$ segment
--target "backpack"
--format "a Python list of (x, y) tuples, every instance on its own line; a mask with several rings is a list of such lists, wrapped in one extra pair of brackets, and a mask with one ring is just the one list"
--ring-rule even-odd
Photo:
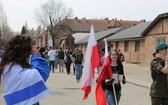
[(64, 59), (64, 52), (63, 51), (59, 51), (58, 54), (58, 58), (60, 59)]
[(70, 55), (70, 53), (67, 57), (67, 63), (72, 63), (72, 61)]
[(83, 57), (81, 53), (75, 53), (75, 62), (78, 63), (82, 63)]

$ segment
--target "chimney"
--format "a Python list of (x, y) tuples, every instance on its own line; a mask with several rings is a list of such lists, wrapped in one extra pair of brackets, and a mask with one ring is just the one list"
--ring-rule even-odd
[(78, 20), (78, 17), (73, 18), (76, 20)]
[(108, 21), (108, 18), (106, 18), (104, 19)]
[(145, 22), (147, 20), (144, 19), (142, 20), (141, 21), (141, 22)]
[(87, 22), (86, 17), (84, 17), (82, 18), (84, 22)]

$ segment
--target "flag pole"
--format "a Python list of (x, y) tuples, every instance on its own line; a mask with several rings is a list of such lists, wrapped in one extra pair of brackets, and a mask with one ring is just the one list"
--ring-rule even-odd
[(112, 83), (113, 91), (114, 93), (115, 105), (118, 105), (116, 95), (115, 86), (114, 88), (114, 83)]

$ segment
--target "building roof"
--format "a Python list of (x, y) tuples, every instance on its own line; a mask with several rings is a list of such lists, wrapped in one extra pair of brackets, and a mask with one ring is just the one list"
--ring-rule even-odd
[(145, 23), (141, 23), (137, 25), (126, 29), (122, 31), (111, 36), (107, 38), (107, 41), (117, 41), (125, 39), (140, 38), (142, 38), (141, 33), (148, 27), (151, 22), (143, 22)]
[(108, 28), (112, 28), (121, 27), (131, 27), (143, 22), (145, 22), (145, 20), (137, 21), (127, 20), (123, 20), (119, 19), (121, 20), (113, 19), (112, 20), (108, 26)]
[(75, 42), (74, 43), (78, 42), (80, 40), (89, 35), (89, 33), (75, 33), (71, 35), (75, 38)]
[(166, 13), (164, 13), (157, 16), (151, 23), (141, 34), (143, 36), (145, 36), (148, 31), (149, 33), (150, 29), (152, 29), (154, 25), (155, 27), (155, 25), (160, 19), (168, 17), (168, 12)]
[(60, 20), (60, 24), (68, 26), (74, 33), (79, 32), (88, 32), (89, 34), (91, 25), (92, 23), (94, 26), (95, 32), (96, 32), (109, 29), (110, 28), (125, 27), (129, 27), (134, 26), (140, 23), (146, 21), (144, 20), (139, 21), (125, 20), (119, 20), (115, 19), (109, 20), (108, 18), (102, 19), (85, 19), (87, 18), (78, 19), (78, 17), (73, 18), (75, 19), (66, 18), (61, 21)]
[[(104, 38), (110, 36), (108, 35), (112, 35), (126, 28), (120, 27), (119, 28), (115, 28), (107, 30), (102, 31), (95, 33), (96, 40), (100, 40)], [(87, 36), (80, 40), (75, 43), (76, 44), (86, 44), (88, 42), (89, 38), (89, 33), (88, 36)]]
[(79, 19), (76, 17), (73, 19), (69, 19), (67, 18), (62, 20), (61, 23), (61, 24), (66, 25), (72, 30), (74, 31), (72, 32), (89, 32), (90, 30), (91, 24), (93, 24), (95, 28), (96, 33), (97, 31), (101, 31), (107, 29), (107, 27), (110, 22), (111, 21), (109, 21), (105, 19), (100, 19), (102, 20), (98, 19), (87, 19), (85, 18)]

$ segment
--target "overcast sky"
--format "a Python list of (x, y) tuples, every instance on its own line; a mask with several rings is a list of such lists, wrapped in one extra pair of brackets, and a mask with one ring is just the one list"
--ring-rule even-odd
[[(74, 13), (74, 17), (82, 18), (85, 17), (90, 19), (91, 18), (100, 18), (107, 17), (111, 19), (115, 18), (125, 20), (140, 20), (144, 19), (147, 21), (151, 21), (155, 19), (159, 14), (163, 13), (168, 12), (168, 0), (61, 0), (65, 3), (66, 7), (70, 7), (73, 9)], [(35, 21), (34, 17), (33, 19), (34, 12), (33, 12), (35, 8), (48, 1), (49, 0), (0, 0), (3, 5), (5, 12), (7, 16), (9, 25), (12, 29), (14, 31), (21, 31), (22, 26), (27, 22), (28, 26), (28, 28), (34, 28), (36, 29), (38, 25)]]

